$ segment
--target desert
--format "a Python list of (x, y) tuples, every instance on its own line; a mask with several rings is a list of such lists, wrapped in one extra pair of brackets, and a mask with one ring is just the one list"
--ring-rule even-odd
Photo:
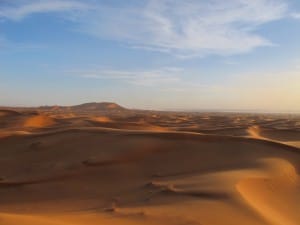
[(269, 114), (206, 112), (174, 112), (128, 109), (115, 103), (103, 102), (64, 107), (60, 106), (34, 107), (30, 108), (1, 107), (0, 115), (0, 224), (7, 225), (27, 224), (34, 225), (79, 225), (92, 224), (125, 225), (129, 224), (182, 225), (230, 225), (234, 224), (257, 225), (298, 225), (300, 220), (300, 181), (299, 177), (300, 163), (300, 116), (293, 114)]
[(0, 225), (300, 225), (300, 0), (295, 0), (0, 0)]

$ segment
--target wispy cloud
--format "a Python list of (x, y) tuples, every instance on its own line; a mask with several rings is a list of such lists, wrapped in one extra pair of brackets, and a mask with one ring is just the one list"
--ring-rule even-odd
[(17, 0), (12, 3), (5, 3), (0, 9), (0, 19), (20, 20), (31, 14), (53, 12), (64, 12), (65, 18), (77, 23), (79, 31), (91, 35), (104, 39), (119, 41), (132, 47), (148, 51), (157, 51), (185, 58), (187, 57), (204, 56), (211, 54), (224, 55), (233, 55), (248, 52), (258, 47), (274, 45), (271, 41), (265, 38), (257, 31), (260, 26), (287, 16), (289, 10), (287, 0), (229, 0), (225, 1), (209, 0), (151, 0), (129, 1), (125, 3), (113, 1), (77, 0)]
[[(0, 2), (0, 22), (3, 22), (7, 20), (20, 21), (25, 18), (33, 14), (44, 13), (48, 13), (67, 12), (72, 14), (77, 11), (83, 11), (88, 10), (90, 6), (83, 1), (69, 0), (50, 0), (52, 1), (44, 0), (19, 0), (9, 1), (4, 0)], [(0, 37), (0, 49), (3, 50), (15, 51), (34, 50), (45, 48), (45, 44), (27, 43), (16, 43), (9, 40), (4, 37), (5, 34), (0, 34), (3, 37)]]
[(295, 19), (300, 19), (300, 12), (298, 13), (293, 13), (292, 12), (291, 17)]
[[(4, 4), (5, 5), (0, 8), (0, 18), (15, 20), (20, 20), (32, 14), (40, 13), (55, 12), (59, 12), (79, 10), (87, 9), (88, 5), (84, 3), (84, 1), (60, 0), (50, 0), (52, 1), (44, 0), (17, 0), (10, 3)], [(0, 5), (1, 7), (1, 2)]]
[(215, 1), (216, 0), (190, 0), (186, 1), (178, 0), (148, 0), (137, 6), (124, 6), (98, 5), (98, 7), (77, 19), (81, 26), (82, 31), (101, 38), (110, 39), (126, 42), (131, 45), (146, 49), (169, 52), (169, 53), (184, 57), (202, 56), (207, 54), (230, 55), (248, 52), (258, 47), (273, 45), (270, 41), (261, 36), (257, 31), (258, 27), (265, 24), (285, 17), (288, 10), (288, 6), (286, 2), (281, 0), (255, 0), (251, 1), (241, 0)]
[(77, 71), (69, 71), (69, 73), (74, 74), (81, 77), (89, 79), (95, 79), (112, 80), (124, 82), (140, 86), (149, 86), (149, 87), (161, 85), (173, 85), (182, 81), (180, 77), (182, 70), (181, 68), (173, 67), (165, 67), (165, 68), (149, 70), (119, 70), (101, 69), (97, 70)]

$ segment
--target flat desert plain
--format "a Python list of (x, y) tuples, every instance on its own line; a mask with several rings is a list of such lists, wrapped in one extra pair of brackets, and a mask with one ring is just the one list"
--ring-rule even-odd
[(3, 106), (0, 111), (0, 225), (7, 225), (142, 225), (300, 225), (300, 116), (294, 115), (234, 113), (200, 113), (130, 110), (113, 103), (88, 103), (69, 107), (8, 108)]

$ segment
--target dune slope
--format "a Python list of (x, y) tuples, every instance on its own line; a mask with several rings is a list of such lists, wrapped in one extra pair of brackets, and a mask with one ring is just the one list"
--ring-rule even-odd
[(235, 137), (174, 132), (155, 132), (80, 128), (22, 136), (13, 136), (2, 138), (0, 144), (1, 161), (0, 166), (0, 213), (0, 223), (16, 225), (22, 220), (26, 224), (79, 224), (95, 224), (99, 223), (112, 224), (212, 224), (220, 225), (241, 224), (288, 224), (297, 225), (300, 199), (293, 196), (300, 196), (299, 179), (300, 152), (295, 148), (263, 140), (258, 140), (241, 137)]

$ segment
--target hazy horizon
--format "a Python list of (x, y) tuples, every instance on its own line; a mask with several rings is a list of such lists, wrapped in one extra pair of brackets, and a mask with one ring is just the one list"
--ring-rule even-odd
[(253, 1), (237, 0), (222, 1), (210, 0), (191, 0), (187, 1), (173, 0), (130, 0), (125, 2), (114, 0), (52, 0), (23, 0), (7, 1), (0, 1), (0, 106), (74, 105), (88, 102), (114, 102), (129, 108), (163, 110), (197, 111), (206, 110), (212, 111), (269, 112), (300, 112), (300, 2), (295, 0), (257, 0)]
[(265, 114), (293, 114), (297, 115), (300, 114), (300, 111), (295, 110), (295, 111), (290, 110), (284, 111), (270, 111), (262, 109), (237, 109), (231, 108), (233, 109), (211, 108), (212, 109), (206, 108), (183, 109), (179, 108), (158, 108), (146, 107), (142, 108), (134, 106), (126, 105), (121, 104), (117, 102), (111, 102), (107, 101), (103, 100), (105, 101), (93, 102), (83, 102), (76, 104), (68, 104), (60, 105), (62, 104), (57, 104), (45, 105), (47, 104), (39, 105), (0, 105), (0, 108), (24, 108), (48, 107), (53, 107), (57, 106), (64, 107), (68, 107), (80, 105), (88, 103), (113, 103), (118, 104), (118, 105), (127, 109), (134, 110), (142, 110), (159, 111), (174, 112), (201, 113), (244, 113)]

